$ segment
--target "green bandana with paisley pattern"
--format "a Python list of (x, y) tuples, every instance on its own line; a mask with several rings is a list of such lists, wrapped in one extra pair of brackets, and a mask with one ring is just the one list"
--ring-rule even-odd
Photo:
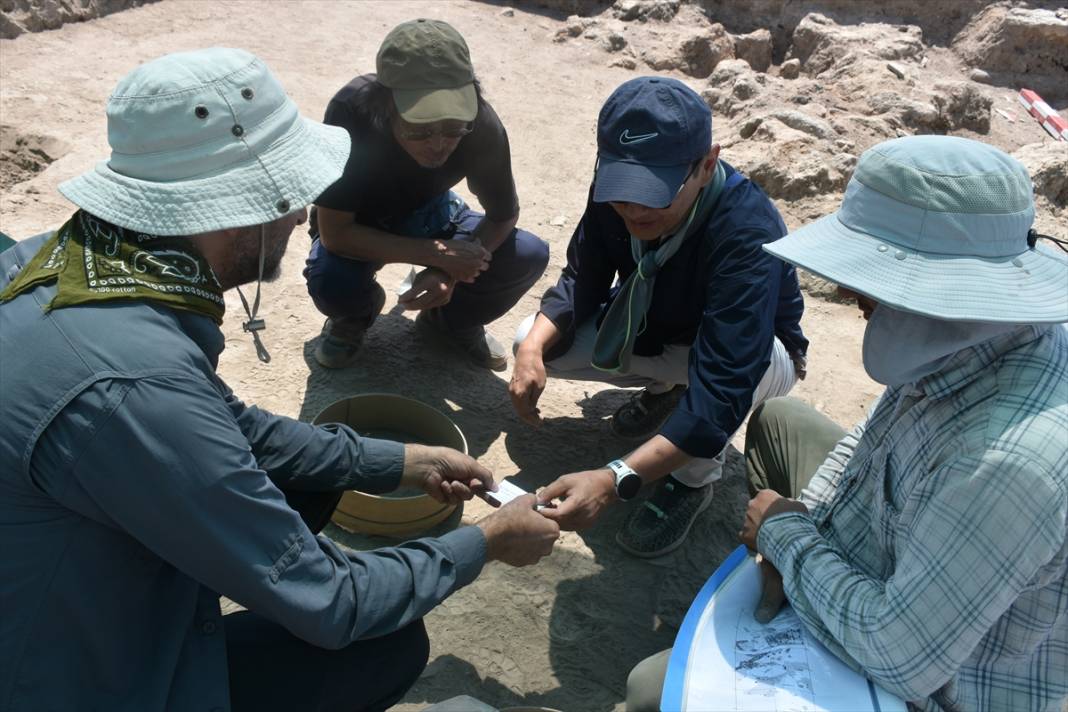
[(123, 300), (147, 300), (209, 316), (217, 323), (221, 323), (225, 308), (222, 289), (214, 273), (204, 258), (194, 249), (187, 237), (155, 236), (117, 227), (83, 211), (79, 211), (46, 241), (40, 250), (0, 294), (1, 304), (41, 284), (57, 282), (57, 294), (44, 309), (49, 310), (90, 303)]

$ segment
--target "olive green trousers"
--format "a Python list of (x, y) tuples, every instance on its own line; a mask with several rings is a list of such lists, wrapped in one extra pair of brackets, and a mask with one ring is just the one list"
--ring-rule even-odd
[[(744, 448), (748, 483), (751, 496), (764, 489), (772, 489), (786, 497), (796, 498), (837, 443), (845, 434), (845, 430), (802, 401), (789, 397), (769, 399), (754, 410), (749, 420)], [(626, 712), (655, 712), (659, 710), (665, 676), (671, 651), (667, 649), (647, 658), (634, 667), (627, 679)]]

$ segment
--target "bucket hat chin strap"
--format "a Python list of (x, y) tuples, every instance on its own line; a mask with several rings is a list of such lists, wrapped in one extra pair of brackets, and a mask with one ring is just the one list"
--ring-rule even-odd
[(239, 287), (236, 288), (247, 316), (248, 320), (241, 324), (244, 331), (251, 334), (255, 346), (258, 359), (264, 363), (270, 363), (271, 357), (260, 337), (259, 332), (266, 329), (265, 320), (257, 317), (260, 302), (261, 290), (265, 261), (265, 225), (261, 225), (260, 234), (260, 243), (258, 273), (255, 296), (251, 310), (247, 300)]

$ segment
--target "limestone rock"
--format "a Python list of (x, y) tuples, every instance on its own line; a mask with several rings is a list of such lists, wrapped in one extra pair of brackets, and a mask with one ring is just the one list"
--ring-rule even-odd
[(641, 53), (642, 60), (651, 68), (657, 71), (680, 71), (696, 78), (707, 78), (722, 60), (733, 58), (734, 50), (733, 41), (720, 23), (705, 27), (689, 28), (684, 32), (667, 34), (661, 38), (662, 41), (645, 48)]
[[(830, 140), (837, 140), (837, 131), (826, 121), (798, 111), (787, 110), (774, 112), (746, 120), (739, 128), (739, 133), (742, 138), (749, 138), (759, 129), (766, 120), (772, 119), (793, 130), (819, 139)], [(765, 138), (774, 138), (774, 140), (783, 140), (781, 132), (777, 134), (765, 134)], [(774, 127), (770, 131), (775, 132)]]
[(709, 84), (713, 86), (722, 86), (726, 84), (733, 84), (739, 77), (751, 77), (753, 74), (753, 70), (747, 62), (741, 59), (728, 59), (720, 62), (712, 73), (708, 78)]
[(941, 119), (948, 131), (960, 128), (968, 129), (981, 133), (989, 133), (992, 98), (982, 93), (974, 84), (967, 82), (956, 81), (936, 83), (934, 87), (932, 102), (939, 112)]
[(787, 60), (781, 65), (780, 72), (780, 76), (786, 79), (795, 79), (799, 76), (801, 67), (801, 61), (795, 57), (791, 59)]
[[(752, 120), (742, 125), (742, 133), (749, 136), (748, 140), (733, 144), (730, 149), (730, 161), (763, 188), (765, 192), (774, 199), (790, 201), (839, 191), (844, 188), (853, 168), (848, 159), (836, 158), (839, 153), (831, 143), (803, 130), (789, 126), (777, 116), (768, 115), (762, 118), (754, 130)], [(796, 122), (797, 117), (788, 117), (800, 126), (811, 129), (810, 124)]]
[(679, 0), (617, 0), (612, 9), (613, 15), (618, 19), (625, 21), (643, 21), (652, 20), (667, 22), (673, 19), (679, 10)]
[(734, 57), (734, 43), (732, 39), (726, 32), (723, 25), (716, 23), (707, 30), (684, 41), (680, 48), (680, 57), (682, 61), (679, 68), (690, 76), (701, 78), (709, 77), (721, 60)]
[(1060, 209), (1068, 209), (1068, 150), (1063, 142), (1047, 141), (1025, 145), (1015, 151), (1012, 155), (1020, 161), (1028, 170), (1031, 176), (1036, 195), (1046, 200), (1054, 207)]
[(0, 39), (12, 39), (26, 32), (36, 32), (57, 28), (68, 22), (81, 22), (153, 2), (157, 0), (79, 0), (75, 2), (68, 0), (3, 0), (0, 4)]
[(621, 33), (611, 32), (604, 37), (602, 42), (605, 50), (611, 53), (618, 52), (624, 49), (628, 43), (626, 38)]
[(747, 34), (734, 36), (734, 53), (737, 58), (745, 61), (756, 71), (763, 72), (767, 70), (771, 64), (773, 48), (772, 37), (770, 30), (762, 28)]
[(884, 60), (897, 60), (910, 59), (919, 61), (924, 52), (921, 29), (914, 26), (903, 26), (880, 23), (862, 23), (855, 25), (843, 26), (818, 13), (811, 13), (801, 20), (794, 31), (790, 55), (800, 60), (805, 73), (816, 76), (836, 66), (855, 61), (858, 54), (863, 54)]
[(923, 133), (940, 132), (945, 131), (945, 127), (937, 107), (930, 101), (918, 101), (906, 98), (896, 91), (877, 92), (869, 97), (868, 104), (874, 114), (884, 116), (897, 126), (905, 126)]
[(1068, 12), (1058, 12), (1048, 9), (1021, 7), (1009, 7), (1000, 3), (991, 6), (979, 13), (953, 40), (951, 47), (968, 65), (985, 70), (998, 79), (998, 83), (1013, 85), (1025, 80), (1027, 87), (1049, 89), (1050, 96), (1068, 97)]

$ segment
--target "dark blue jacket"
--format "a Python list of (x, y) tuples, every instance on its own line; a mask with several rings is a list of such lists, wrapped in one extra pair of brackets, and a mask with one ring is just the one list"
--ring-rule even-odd
[[(658, 273), (646, 326), (635, 342), (634, 355), (657, 356), (666, 344), (692, 344), (688, 392), (660, 432), (689, 456), (712, 457), (719, 453), (750, 410), (754, 392), (769, 364), (773, 337), (777, 336), (791, 354), (804, 355), (808, 345), (799, 325), (804, 307), (794, 268), (763, 251), (762, 245), (784, 236), (788, 232), (777, 210), (759, 187), (724, 162), (727, 175), (725, 186), (702, 232), (688, 239)], [(549, 360), (569, 350), (576, 326), (591, 318), (601, 319), (616, 292), (616, 277), (623, 281), (636, 269), (625, 224), (609, 204), (592, 202), (592, 187), (586, 210), (568, 246), (567, 263), (557, 284), (543, 295), (540, 311), (563, 332), (563, 337), (545, 357)]]

